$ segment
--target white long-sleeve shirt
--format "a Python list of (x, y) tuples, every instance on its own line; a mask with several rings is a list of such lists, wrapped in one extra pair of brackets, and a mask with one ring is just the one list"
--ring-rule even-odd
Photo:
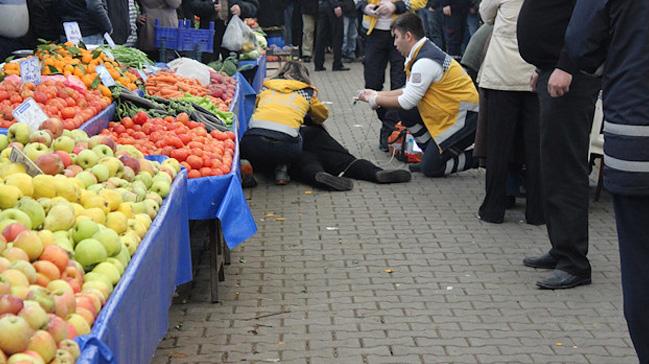
[[(444, 71), (442, 66), (433, 60), (427, 58), (423, 58), (418, 60), (413, 64), (410, 75), (402, 94), (398, 98), (399, 105), (405, 110), (409, 110), (417, 106), (426, 93), (428, 89), (433, 82), (439, 82), (443, 75)], [(409, 55), (404, 63), (408, 64), (412, 58), (416, 49), (419, 49), (428, 38), (421, 38), (413, 47)]]

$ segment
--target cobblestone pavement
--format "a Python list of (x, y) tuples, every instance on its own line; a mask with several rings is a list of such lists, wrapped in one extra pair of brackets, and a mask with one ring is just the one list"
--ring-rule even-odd
[[(522, 203), (508, 212), (505, 225), (493, 225), (480, 222), (474, 216), (483, 196), (484, 171), (473, 171), (441, 179), (429, 179), (417, 174), (410, 184), (380, 186), (357, 181), (352, 192), (325, 193), (295, 182), (282, 188), (262, 181), (260, 186), (250, 191), (250, 205), (258, 225), (258, 235), (233, 251), (232, 265), (226, 269), (226, 280), (221, 286), (222, 303), (209, 304), (207, 258), (202, 260), (188, 304), (175, 304), (170, 311), (170, 328), (166, 339), (160, 344), (153, 363), (506, 363), (637, 363), (623, 318), (617, 245), (610, 198), (605, 193), (601, 201), (592, 204), (590, 218), (592, 285), (564, 291), (539, 291), (533, 284), (546, 273), (523, 267), (521, 261), (525, 255), (545, 252), (549, 245), (544, 227), (524, 225)], [(385, 154), (377, 152), (378, 123), (365, 105), (351, 106), (351, 96), (363, 85), (362, 66), (355, 63), (351, 72), (314, 73), (315, 82), (321, 89), (321, 99), (332, 102), (333, 115), (326, 125), (357, 156), (386, 162)], [(391, 167), (403, 166), (393, 160)]]

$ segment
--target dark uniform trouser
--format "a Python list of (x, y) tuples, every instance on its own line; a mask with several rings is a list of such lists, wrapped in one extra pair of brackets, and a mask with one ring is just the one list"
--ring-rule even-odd
[(322, 187), (315, 179), (315, 175), (319, 172), (326, 172), (336, 176), (343, 172), (345, 177), (373, 182), (377, 182), (376, 173), (383, 169), (366, 160), (362, 159), (358, 159), (354, 156), (337, 141), (321, 126), (304, 126), (299, 129), (303, 142), (303, 151), (300, 155), (299, 159), (291, 168), (291, 175), (296, 177), (304, 182), (317, 187)]
[(649, 196), (630, 196), (614, 195), (614, 204), (618, 235), (621, 265), (622, 284), (624, 299), (624, 311), (630, 334), (641, 364), (649, 364), (649, 315), (647, 311), (649, 304)]
[[(486, 140), (487, 150), (485, 188), (486, 194), (479, 211), (481, 218), (494, 222), (503, 221), (506, 208), (506, 185), (510, 167), (510, 163), (514, 160), (524, 160), (527, 168), (526, 179), (527, 202), (526, 207), (526, 221), (531, 224), (543, 224), (544, 217), (540, 179), (540, 163), (539, 108), (537, 95), (530, 92), (518, 91), (506, 91), (487, 89), (482, 89), (483, 93), (487, 94), (487, 127)], [(524, 159), (514, 155), (516, 141), (517, 129), (521, 130), (525, 154)]]
[(477, 112), (468, 111), (464, 119), (465, 126), (456, 133), (447, 138), (440, 147), (428, 132), (417, 108), (409, 110), (398, 109), (398, 114), (402, 123), (410, 132), (416, 140), (428, 140), (425, 142), (417, 142), (418, 146), (423, 150), (423, 155), (420, 167), (422, 173), (428, 177), (440, 177), (454, 173), (478, 167), (477, 162), (473, 157), (473, 149), (466, 150), (474, 143), (477, 123)]
[(333, 11), (330, 10), (320, 9), (318, 14), (317, 23), (317, 30), (314, 54), (314, 64), (316, 68), (324, 67), (325, 55), (325, 49), (330, 43), (333, 51), (333, 69), (338, 69), (343, 67), (342, 60), (343, 23), (343, 17), (336, 17)]
[[(404, 59), (394, 46), (394, 40), (390, 31), (374, 29), (372, 33), (365, 38), (364, 72), (365, 88), (380, 91), (382, 90), (385, 82), (385, 70), (388, 64), (390, 64), (390, 89), (395, 90), (404, 87), (406, 80), (404, 68)], [(377, 115), (382, 124), (380, 135), (380, 145), (387, 147), (387, 138), (394, 129), (398, 119), (398, 112), (394, 109), (378, 108)], [(367, 29), (362, 31), (366, 33)]]
[(589, 167), (588, 162), (589, 138), (594, 112), (595, 104), (600, 86), (599, 79), (579, 74), (574, 75), (568, 94), (555, 98), (550, 96), (547, 89), (552, 70), (543, 70), (540, 75), (537, 86), (540, 109), (541, 181), (543, 193), (545, 215), (548, 233), (552, 248), (549, 253), (558, 260), (557, 269), (579, 276), (590, 277), (591, 269), (587, 256), (588, 244)]

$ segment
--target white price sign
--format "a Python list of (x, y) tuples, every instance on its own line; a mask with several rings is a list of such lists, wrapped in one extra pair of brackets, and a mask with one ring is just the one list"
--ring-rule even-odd
[(44, 121), (48, 119), (48, 117), (32, 97), (28, 98), (13, 111), (14, 118), (20, 122), (28, 124), (33, 130), (37, 130)]
[(114, 80), (106, 68), (102, 65), (96, 67), (96, 71), (98, 74), (100, 78), (102, 83), (107, 87), (115, 86), (116, 84)]
[(21, 80), (25, 83), (32, 83), (36, 85), (41, 84), (41, 68), (39, 60), (37, 57), (30, 57), (20, 62)]
[(78, 44), (81, 40), (82, 42), (82, 35), (79, 26), (77, 22), (64, 22), (63, 24), (65, 33), (67, 40), (73, 42), (71, 43)]
[(102, 51), (110, 60), (114, 60), (115, 59), (113, 53), (108, 49), (103, 49)]
[(116, 45), (112, 38), (108, 33), (104, 33), (104, 38), (111, 49), (116, 47)]

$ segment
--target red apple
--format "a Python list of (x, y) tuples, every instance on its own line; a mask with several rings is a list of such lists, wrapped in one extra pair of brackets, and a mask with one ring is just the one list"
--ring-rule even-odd
[(140, 164), (139, 160), (136, 159), (127, 155), (122, 155), (124, 156), (119, 157), (120, 161), (123, 163), (125, 167), (130, 167), (136, 175), (139, 173), (140, 169)]
[(22, 352), (27, 349), (30, 337), (33, 335), (34, 331), (24, 319), (18, 316), (9, 314), (0, 318), (0, 350), (7, 354), (12, 354)]
[(6, 241), (11, 242), (13, 242), (16, 237), (22, 232), (28, 230), (25, 226), (19, 223), (12, 223), (5, 227), (3, 231), (2, 230), (2, 234)]
[(28, 345), (28, 350), (33, 351), (39, 354), (46, 363), (48, 363), (53, 360), (57, 349), (57, 345), (50, 333), (43, 330), (38, 330), (30, 339)]
[(62, 135), (64, 128), (63, 123), (60, 119), (52, 117), (53, 118), (49, 118), (44, 122), (40, 125), (39, 130), (46, 130), (50, 132), (52, 136), (53, 139), (57, 138)]
[(74, 340), (66, 339), (67, 340), (63, 340), (58, 344), (58, 348), (69, 352), (75, 360), (80, 356), (80, 349), (78, 344)]
[(64, 167), (63, 163), (59, 155), (55, 153), (48, 153), (50, 154), (43, 155), (37, 158), (35, 162), (40, 169), (46, 174), (53, 175), (59, 174), (63, 171)]
[(13, 295), (9, 294), (5, 294), (0, 297), (0, 315), (7, 314), (11, 314), (16, 315), (24, 308), (23, 300)]
[(55, 151), (57, 152), (53, 152), (58, 155), (63, 163), (64, 167), (66, 168), (72, 164), (72, 160), (69, 154), (63, 151)]
[(77, 165), (75, 165), (74, 164), (66, 167), (64, 171), (64, 175), (67, 177), (74, 177), (79, 173), (83, 171), (83, 168)]
[(44, 260), (51, 262), (56, 265), (60, 272), (64, 272), (70, 260), (67, 252), (62, 248), (56, 245), (47, 245), (44, 249), (39, 259)]
[(49, 320), (46, 329), (47, 332), (50, 333), (56, 342), (59, 342), (66, 339), (73, 339), (75, 336), (70, 336), (70, 332), (68, 323), (60, 317), (54, 314), (49, 314)]

